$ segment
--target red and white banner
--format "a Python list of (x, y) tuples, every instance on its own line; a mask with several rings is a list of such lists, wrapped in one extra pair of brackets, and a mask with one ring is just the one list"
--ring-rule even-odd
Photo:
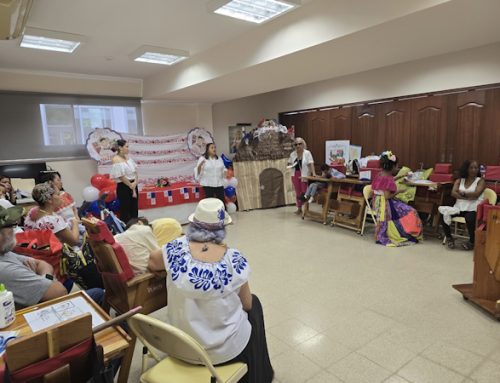
[[(144, 209), (196, 202), (203, 197), (201, 188), (194, 180), (194, 171), (199, 153), (192, 151), (198, 147), (192, 144), (197, 140), (204, 143), (213, 142), (211, 134), (202, 128), (195, 128), (188, 133), (165, 136), (145, 136), (131, 135), (120, 133), (120, 137), (129, 143), (129, 156), (136, 162), (139, 179), (139, 208)], [(87, 147), (91, 156), (98, 161), (98, 172), (102, 174), (110, 173), (112, 157), (107, 152), (119, 134), (109, 129), (96, 129), (88, 136)], [(160, 185), (166, 178), (170, 185), (165, 187)]]

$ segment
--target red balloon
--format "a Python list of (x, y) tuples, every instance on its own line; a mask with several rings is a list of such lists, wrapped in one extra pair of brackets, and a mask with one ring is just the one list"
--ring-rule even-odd
[(107, 194), (106, 199), (105, 197), (105, 202), (109, 203), (110, 202), (111, 202), (117, 198), (116, 193), (116, 185), (114, 186), (109, 186), (100, 190), (100, 196)]
[(228, 169), (226, 172), (226, 177), (227, 179), (231, 179), (234, 175), (234, 171), (232, 169)]
[(109, 188), (111, 187), (116, 188), (116, 183), (112, 180), (108, 178), (103, 181), (103, 186), (101, 190), (104, 189)]
[(105, 186), (106, 182), (109, 180), (105, 175), (101, 174), (96, 174), (91, 177), (91, 185), (95, 187), (100, 190), (102, 190)]

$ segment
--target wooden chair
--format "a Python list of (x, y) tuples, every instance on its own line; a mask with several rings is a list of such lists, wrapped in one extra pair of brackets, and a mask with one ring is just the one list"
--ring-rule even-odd
[[(9, 375), (12, 383), (39, 383), (85, 383), (94, 375), (93, 364), (96, 363), (95, 356), (91, 353), (93, 345), (92, 318), (90, 314), (85, 314), (31, 335), (22, 337), (7, 343), (5, 358), (9, 371)], [(102, 348), (98, 347), (97, 358), (103, 364)]]
[(365, 210), (360, 234), (363, 235), (368, 214), (370, 214), (371, 217), (374, 223), (377, 224), (376, 215), (375, 213), (372, 209), (370, 204), (370, 200), (372, 192), (372, 188), (371, 185), (365, 185), (363, 189), (363, 194), (365, 201)]
[[(466, 235), (463, 235), (459, 234), (458, 228), (459, 224), (463, 226), (467, 223), (466, 222), (464, 217), (454, 217), (451, 221), (452, 226), (454, 223), (454, 235), (455, 237), (464, 238), (470, 238)], [(484, 191), (484, 198), (488, 201), (490, 205), (495, 205), (497, 201), (497, 194), (492, 189), (486, 188)], [(446, 237), (444, 237), (443, 240), (442, 245), (446, 244)], [(465, 231), (465, 229), (462, 230)]]
[(123, 248), (118, 244), (104, 222), (99, 220), (83, 219), (82, 221), (86, 228), (89, 236), (88, 240), (96, 258), (98, 268), (101, 273), (105, 289), (105, 311), (109, 312), (110, 306), (119, 314), (124, 313), (139, 305), (143, 307), (142, 313), (149, 314), (167, 305), (166, 273), (154, 274), (149, 272), (134, 277), (133, 272)]
[[(208, 355), (201, 345), (189, 335), (173, 326), (145, 315), (138, 314), (128, 320), (128, 324), (137, 337), (144, 345), (146, 349), (143, 355), (142, 372), (140, 382), (143, 383), (237, 383), (247, 372), (247, 365), (240, 362), (214, 367)], [(148, 358), (152, 357), (159, 363), (146, 371)], [(153, 348), (168, 354), (167, 358), (162, 359), (154, 352)]]

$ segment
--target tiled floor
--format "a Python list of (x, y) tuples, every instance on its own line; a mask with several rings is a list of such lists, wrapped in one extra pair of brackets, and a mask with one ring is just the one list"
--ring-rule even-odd
[[(250, 283), (252, 292), (259, 296), (264, 306), (268, 342), (277, 382), (286, 383), (364, 383), (435, 383), (500, 383), (500, 324), (468, 304), (450, 285), (472, 281), (472, 252), (446, 250), (437, 239), (430, 239), (419, 245), (402, 248), (387, 248), (374, 244), (372, 237), (373, 227), (369, 226), (364, 238), (348, 230), (323, 225), (296, 217), (293, 206), (284, 208), (237, 213), (234, 217), (235, 224), (229, 227), (227, 241), (229, 245), (240, 249), (249, 260), (253, 271)], [(137, 346), (129, 382), (137, 382), (140, 374), (140, 350)], [(161, 319), (163, 314), (161, 309), (154, 316)]]

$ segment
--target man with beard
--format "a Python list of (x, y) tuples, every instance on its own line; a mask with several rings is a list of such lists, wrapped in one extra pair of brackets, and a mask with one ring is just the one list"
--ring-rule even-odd
[(6, 288), (13, 293), (16, 306), (16, 308), (30, 306), (35, 304), (62, 296), (67, 294), (67, 290), (61, 283), (54, 279), (52, 266), (45, 262), (17, 254), (12, 252), (16, 244), (14, 229), (23, 213), (22, 207), (13, 207), (6, 209), (0, 206), (0, 281), (5, 284)]

